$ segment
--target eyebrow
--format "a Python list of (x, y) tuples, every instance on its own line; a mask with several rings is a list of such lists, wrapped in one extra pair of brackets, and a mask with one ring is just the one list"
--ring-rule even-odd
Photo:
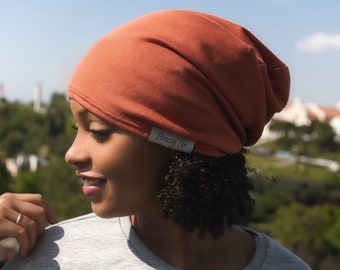
[(89, 120), (94, 118), (95, 116), (90, 113), (89, 111), (84, 108), (80, 109), (77, 113), (77, 117), (81, 118), (80, 119), (88, 121)]
[(89, 112), (85, 109), (84, 108), (80, 110), (77, 112), (77, 115), (82, 118), (84, 118), (88, 116)]
[(78, 117), (85, 120), (86, 119), (88, 121), (101, 121), (106, 122), (106, 121), (102, 119), (91, 113), (91, 112), (84, 108), (83, 108), (77, 112)]

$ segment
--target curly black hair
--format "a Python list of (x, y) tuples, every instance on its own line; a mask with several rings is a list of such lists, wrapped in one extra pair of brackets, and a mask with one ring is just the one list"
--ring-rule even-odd
[(189, 154), (180, 152), (175, 152), (174, 156), (170, 163), (168, 171), (162, 183), (161, 190), (158, 197), (162, 205), (164, 216), (172, 219), (186, 230), (191, 232), (198, 229), (199, 236), (203, 238), (209, 233), (216, 239), (222, 236), (227, 228), (235, 224), (241, 224), (246, 221), (254, 205), (254, 201), (248, 193), (254, 188), (247, 176), (247, 168), (243, 150), (235, 154), (229, 154), (222, 157), (213, 157), (203, 156), (196, 153)]

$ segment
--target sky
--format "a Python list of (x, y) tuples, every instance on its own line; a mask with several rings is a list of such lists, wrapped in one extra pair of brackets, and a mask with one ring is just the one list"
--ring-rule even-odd
[(181, 9), (201, 11), (225, 18), (243, 26), (252, 32), (284, 62), (289, 66), (291, 77), (291, 99), (298, 98), (304, 103), (314, 103), (325, 106), (334, 106), (340, 102), (340, 1), (335, 0), (217, 0), (92, 0), (0, 0), (0, 93), (2, 88), (6, 99), (10, 101), (31, 102), (33, 98), (33, 89), (39, 84), (42, 90), (42, 97), (45, 102), (49, 102), (52, 92), (66, 92), (68, 84), (74, 70), (82, 57), (93, 43), (111, 30), (128, 21), (153, 11), (169, 9)]

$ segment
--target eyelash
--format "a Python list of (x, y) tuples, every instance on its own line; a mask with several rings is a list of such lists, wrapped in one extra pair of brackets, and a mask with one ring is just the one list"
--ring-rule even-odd
[[(88, 132), (90, 132), (92, 134), (93, 138), (97, 140), (98, 141), (103, 141), (107, 139), (111, 133), (111, 130), (101, 130), (89, 129)], [(76, 125), (72, 125), (72, 127), (74, 130), (78, 130), (78, 127)]]

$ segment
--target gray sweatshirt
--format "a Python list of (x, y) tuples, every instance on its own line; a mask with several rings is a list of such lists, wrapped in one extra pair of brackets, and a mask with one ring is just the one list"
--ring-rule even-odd
[[(33, 251), (25, 259), (17, 254), (11, 261), (6, 264), (3, 270), (47, 270), (64, 269), (81, 270), (94, 269), (98, 270), (115, 269), (158, 269), (171, 270), (176, 268), (168, 264), (159, 257), (150, 251), (137, 235), (131, 226), (129, 217), (107, 219), (99, 218), (94, 213), (82, 216), (61, 222), (46, 229), (44, 235), (38, 239), (37, 244)], [(244, 270), (270, 270), (309, 270), (310, 268), (301, 260), (296, 256), (275, 241), (264, 234), (247, 229), (245, 229), (256, 235), (256, 251), (252, 260)]]

